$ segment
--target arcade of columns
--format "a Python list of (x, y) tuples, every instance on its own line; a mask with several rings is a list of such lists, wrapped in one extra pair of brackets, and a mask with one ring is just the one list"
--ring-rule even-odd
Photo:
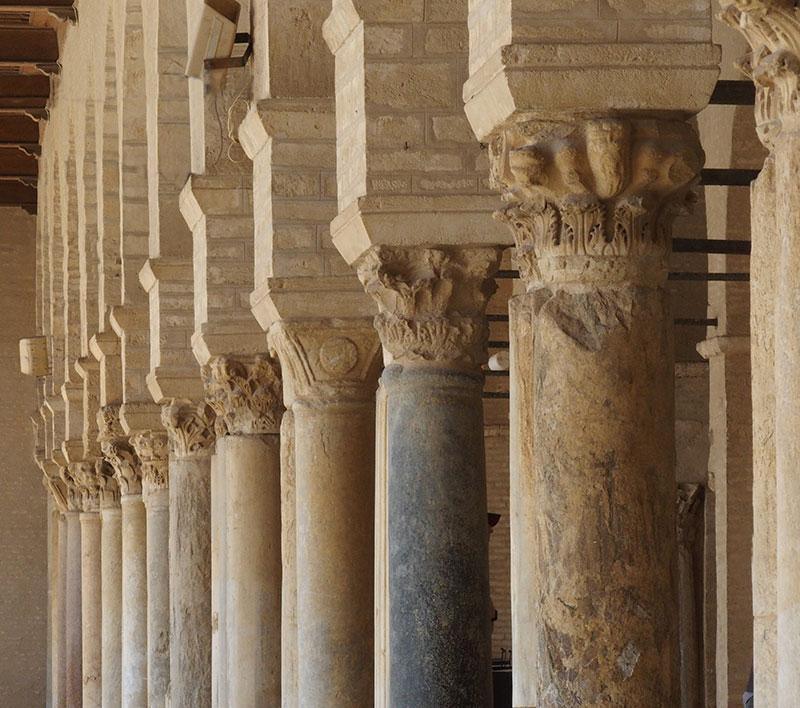
[[(695, 706), (682, 696), (676, 507), (673, 311), (666, 285), (673, 219), (690, 208), (704, 161), (695, 116), (707, 106), (720, 72), (721, 55), (711, 36), (711, 0), (254, 0), (242, 9), (239, 29), (252, 35), (253, 58), (244, 66), (186, 79), (187, 52), (203, 5), (182, 0), (80, 0), (77, 23), (62, 30), (61, 64), (40, 157), (37, 250), (37, 374), (36, 457), (52, 500), (48, 706), (491, 706), (489, 569), (482, 390), (488, 351), (487, 309), (507, 247), (520, 278), (510, 304), (511, 570), (514, 706)], [(770, 154), (752, 192), (753, 658), (758, 705), (789, 707), (800, 701), (800, 478), (794, 473), (800, 456), (800, 261), (799, 119), (800, 13), (790, 0), (728, 0), (722, 16), (751, 43), (744, 67), (757, 86), (757, 132)], [(714, 365), (746, 367), (747, 335), (708, 338), (700, 350)], [(742, 692), (747, 675), (717, 681), (717, 705)]]

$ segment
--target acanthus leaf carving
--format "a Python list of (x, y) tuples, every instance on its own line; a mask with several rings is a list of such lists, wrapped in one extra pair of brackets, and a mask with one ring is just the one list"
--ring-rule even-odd
[(493, 277), (500, 265), (501, 249), (492, 247), (459, 248), (412, 248), (376, 246), (363, 257), (358, 266), (359, 277), (366, 290), (379, 304), (379, 313), (375, 319), (375, 327), (384, 346), (397, 362), (427, 362), (476, 368), (487, 360), (488, 325), (485, 316), (486, 305), (497, 288)]
[(283, 413), (282, 388), (280, 369), (276, 361), (265, 355), (258, 355), (250, 357), (218, 356), (211, 359), (202, 371), (206, 395), (206, 400), (216, 415), (215, 427), (217, 436), (236, 435), (278, 434)]
[(766, 147), (771, 149), (788, 121), (793, 122), (796, 129), (800, 106), (800, 10), (793, 0), (722, 0), (723, 10), (721, 17), (725, 22), (743, 34), (751, 47), (751, 52), (740, 61), (740, 69), (755, 82), (756, 89), (755, 115), (758, 135)]
[(162, 422), (168, 433), (170, 454), (179, 459), (197, 458), (210, 456), (213, 452), (215, 441), (214, 427), (215, 419), (215, 414), (212, 408), (206, 402), (194, 403), (190, 401), (173, 399), (171, 402), (162, 406)]
[(97, 472), (97, 461), (94, 457), (82, 461), (71, 463), (68, 467), (70, 476), (74, 480), (81, 503), (81, 509), (85, 512), (94, 512), (99, 510), (103, 483)]
[(143, 488), (147, 493), (158, 490), (168, 488), (169, 482), (168, 438), (166, 432), (161, 430), (151, 430), (134, 433), (130, 438), (130, 442), (141, 464), (141, 475), (143, 482)]
[(600, 118), (581, 121), (523, 121), (509, 127), (491, 142), (492, 184), (499, 189), (508, 205), (495, 216), (510, 225), (516, 244), (515, 262), (529, 288), (553, 282), (638, 279), (648, 281), (664, 280), (670, 246), (672, 220), (677, 210), (688, 207), (704, 158), (695, 130), (684, 122), (651, 119)]
[(114, 470), (114, 477), (122, 496), (141, 494), (141, 473), (139, 461), (126, 439), (122, 438), (103, 441), (101, 447), (104, 456)]

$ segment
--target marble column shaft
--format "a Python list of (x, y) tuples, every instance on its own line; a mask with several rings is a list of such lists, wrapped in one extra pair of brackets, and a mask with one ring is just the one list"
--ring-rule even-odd
[(105, 707), (121, 705), (122, 597), (122, 527), (121, 511), (118, 499), (115, 504), (101, 509), (101, 600), (102, 622), (102, 705)]
[(169, 634), (170, 630), (169, 573), (169, 508), (167, 439), (165, 431), (147, 431), (131, 435), (131, 443), (141, 463), (143, 498), (146, 511), (147, 601), (147, 670), (148, 708), (164, 708), (168, 696), (170, 676)]
[(80, 513), (81, 533), (81, 587), (82, 609), (82, 657), (83, 691), (82, 704), (84, 708), (100, 707), (101, 703), (102, 621), (101, 558), (101, 522), (99, 512), (95, 511)]
[(65, 704), (66, 708), (79, 708), (82, 703), (82, 628), (81, 571), (81, 544), (80, 511), (69, 511), (65, 513), (67, 526), (66, 543), (65, 648), (66, 683)]
[(281, 705), (281, 512), (280, 427), (283, 408), (279, 366), (266, 355), (213, 357), (203, 370), (206, 399), (216, 414), (216, 456), (224, 470), (225, 520), (224, 580), (225, 662), (227, 701), (232, 705)]
[(488, 327), (484, 310), (495, 289), (493, 277), (500, 263), (501, 248), (400, 248), (380, 246), (370, 250), (359, 264), (359, 277), (381, 308), (374, 322), (391, 362), (380, 377), (386, 400), (386, 446), (388, 485), (389, 687), (390, 705), (449, 706), (484, 706), (492, 703), (488, 539), (481, 366), (487, 359)]
[(356, 325), (309, 322), (305, 323), (281, 323), (269, 332), (271, 344), (281, 358), (287, 406), (293, 413), (295, 434), (297, 618), (297, 703), (304, 708), (371, 705), (373, 698), (373, 578), (374, 392), (377, 386), (377, 338), (363, 322)]
[[(534, 131), (512, 126), (491, 147), (493, 179), (509, 203), (500, 216), (511, 225), (517, 245), (516, 260), (527, 289), (533, 329), (514, 344), (515, 391), (515, 421), (530, 420), (530, 449), (516, 437), (514, 464), (527, 466), (513, 472), (511, 495), (536, 511), (521, 528), (512, 524), (514, 562), (536, 570), (536, 582), (524, 587), (515, 582), (514, 608), (530, 626), (530, 633), (515, 645), (515, 694), (530, 704), (678, 705), (679, 700), (677, 546), (675, 513), (672, 315), (665, 286), (672, 215), (685, 206), (688, 191), (702, 164), (702, 152), (692, 127), (679, 121), (608, 118), (542, 121)], [(647, 191), (640, 192), (644, 171), (650, 176)]]
[(186, 401), (174, 401), (162, 408), (162, 421), (169, 435), (169, 529), (170, 657), (170, 707), (175, 708), (209, 708), (211, 704), (211, 535), (210, 472), (214, 441), (214, 413), (205, 403), (196, 405)]

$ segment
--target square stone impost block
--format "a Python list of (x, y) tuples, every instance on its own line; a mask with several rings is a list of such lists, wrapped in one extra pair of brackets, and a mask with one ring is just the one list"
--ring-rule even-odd
[[(486, 38), (480, 35), (481, 25), (471, 16), (470, 48), (472, 53), (470, 75), (464, 86), (463, 96), (468, 118), (477, 137), (485, 141), (493, 131), (513, 119), (551, 115), (585, 115), (615, 113), (651, 113), (655, 112), (693, 115), (705, 108), (719, 76), (720, 48), (710, 43), (621, 43), (569, 44), (511, 43), (498, 39), (496, 49), (486, 50)], [(498, 7), (515, 5), (510, 3), (498, 3)]]
[(19, 341), (20, 365), (20, 371), (25, 375), (37, 377), (47, 376), (50, 372), (47, 344), (47, 337), (43, 337), (24, 338)]
[(460, 87), (468, 67), (464, 7), (441, 3), (428, 4), (418, 0), (395, 2), (356, 0), (334, 0), (332, 11), (322, 30), (329, 47), (335, 56), (337, 145), (338, 216), (331, 225), (335, 246), (350, 265), (376, 245), (411, 246), (453, 245), (468, 246), (511, 244), (508, 230), (491, 218), (499, 203), (484, 184), (485, 158), (465, 119)]

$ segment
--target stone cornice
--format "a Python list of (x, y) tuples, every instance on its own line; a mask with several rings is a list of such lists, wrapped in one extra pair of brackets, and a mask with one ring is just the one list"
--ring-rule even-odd
[(311, 402), (363, 401), (374, 397), (381, 365), (379, 338), (368, 318), (347, 320), (312, 320), (284, 321), (276, 323), (269, 332), (270, 347), (280, 358), (283, 377), (284, 402), (289, 408), (296, 399)]
[(215, 428), (217, 437), (232, 435), (278, 434), (284, 407), (282, 401), (282, 385), (279, 367), (276, 362), (264, 354), (251, 357), (229, 356), (216, 356), (202, 369), (207, 401), (216, 414)]
[(488, 327), (484, 312), (489, 300), (497, 288), (493, 277), (499, 266), (502, 252), (501, 248), (408, 248), (380, 246), (370, 250), (358, 265), (358, 273), (367, 293), (379, 304), (379, 312), (374, 321), (384, 347), (398, 363), (431, 363), (477, 368), (487, 360)]
[(213, 454), (215, 440), (214, 427), (215, 415), (213, 410), (206, 402), (194, 403), (188, 400), (174, 400), (162, 406), (162, 422), (168, 433), (170, 454), (177, 459), (190, 459), (207, 457)]
[(580, 121), (525, 121), (506, 127), (490, 144), (491, 181), (509, 205), (496, 216), (509, 224), (515, 236), (517, 266), (529, 289), (558, 282), (593, 283), (637, 282), (641, 284), (661, 283), (666, 277), (673, 216), (688, 209), (694, 196), (692, 190), (705, 158), (695, 131), (687, 122), (609, 117)]
[(800, 97), (798, 93), (800, 74), (800, 10), (792, 0), (727, 0), (723, 0), (722, 19), (742, 33), (750, 45), (752, 51), (741, 63), (742, 70), (753, 79), (757, 89), (755, 111), (758, 134), (764, 145), (771, 149), (777, 137), (784, 129), (797, 130), (800, 125)]

